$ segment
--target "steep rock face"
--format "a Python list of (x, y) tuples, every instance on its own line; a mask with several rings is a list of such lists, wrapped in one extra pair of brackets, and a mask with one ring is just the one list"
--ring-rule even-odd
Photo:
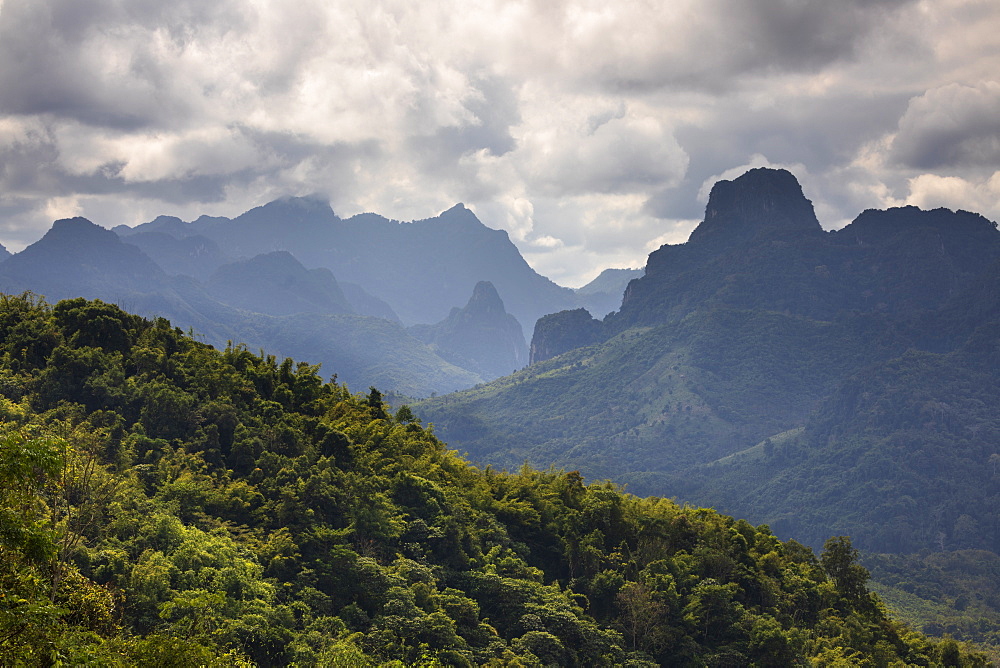
[[(615, 319), (614, 327), (662, 321), (672, 315), (680, 316), (696, 303), (718, 294), (728, 306), (758, 306), (762, 301), (771, 301), (771, 308), (785, 310), (794, 304), (796, 308), (810, 301), (797, 293), (805, 281), (811, 284), (810, 272), (823, 262), (812, 260), (810, 247), (823, 242), (826, 236), (815, 216), (812, 206), (794, 176), (785, 170), (753, 169), (733, 181), (719, 181), (712, 189), (703, 222), (693, 232), (686, 244), (663, 246), (649, 256), (644, 276), (628, 284), (621, 307), (622, 316)], [(759, 268), (765, 265), (779, 269), (763, 275)]]
[(530, 353), (530, 360), (532, 364), (550, 359), (567, 351), (596, 343), (604, 338), (604, 330), (601, 322), (593, 318), (587, 310), (581, 309), (567, 310), (545, 316), (537, 321), (532, 338)]
[(220, 267), (205, 284), (208, 292), (221, 301), (246, 310), (273, 315), (288, 315), (296, 313), (353, 313), (333, 274), (327, 269), (308, 270), (287, 251), (278, 251)]
[(690, 244), (723, 243), (728, 245), (749, 240), (762, 235), (774, 237), (792, 233), (822, 234), (822, 229), (815, 216), (811, 202), (806, 199), (798, 182), (792, 174), (785, 170), (758, 168), (749, 171), (733, 181), (721, 180), (713, 186), (706, 209), (705, 220), (690, 234)]
[(663, 246), (649, 256), (644, 276), (629, 283), (618, 315), (610, 318), (608, 323), (614, 332), (639, 324), (659, 324), (682, 317), (692, 309), (714, 302), (720, 306), (740, 308), (763, 308), (826, 317), (841, 307), (815, 297), (834, 288), (823, 268), (822, 248), (827, 238), (795, 177), (786, 171), (762, 168), (752, 170), (732, 181), (720, 181), (712, 189), (704, 220), (692, 233), (688, 243)]
[(417, 325), (410, 328), (410, 333), (418, 339), (433, 346), (441, 357), (452, 363), (475, 372), (484, 378), (490, 379), (509, 374), (527, 364), (527, 350), (520, 325), (515, 317), (506, 312), (504, 304), (492, 283), (480, 280), (476, 285), (472, 295), (464, 308), (454, 308), (446, 319), (434, 325)]

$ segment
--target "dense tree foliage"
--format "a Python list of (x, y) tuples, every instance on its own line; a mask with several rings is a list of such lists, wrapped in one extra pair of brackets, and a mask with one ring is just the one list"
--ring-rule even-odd
[(236, 345), (217, 352), (160, 320), (146, 321), (98, 301), (70, 300), (51, 307), (27, 295), (0, 298), (0, 656), (14, 665), (434, 665), (700, 665), (817, 666), (986, 665), (953, 642), (935, 643), (892, 620), (865, 586), (867, 576), (847, 538), (832, 539), (820, 559), (799, 543), (779, 541), (767, 528), (659, 498), (638, 499), (607, 483), (586, 483), (577, 472), (522, 470), (515, 474), (477, 469), (448, 450), (404, 405), (393, 411), (375, 387), (360, 395), (320, 376), (316, 366), (252, 353)]

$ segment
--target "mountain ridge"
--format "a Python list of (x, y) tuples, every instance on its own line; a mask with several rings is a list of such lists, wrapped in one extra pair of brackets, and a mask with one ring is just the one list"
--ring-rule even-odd
[(540, 316), (579, 304), (575, 293), (538, 274), (527, 263), (504, 231), (488, 228), (463, 204), (454, 205), (437, 216), (410, 222), (394, 221), (374, 213), (363, 213), (341, 220), (327, 203), (313, 198), (285, 198), (255, 208), (234, 218), (202, 218), (179, 226), (162, 218), (122, 232), (127, 236), (147, 230), (171, 231), (180, 236), (203, 235), (234, 256), (250, 256), (286, 249), (307, 267), (325, 267), (333, 271), (339, 281), (354, 283), (388, 303), (406, 325), (434, 323), (447, 317), (452, 307), (463, 302), (479, 280), (493, 282), (508, 309), (524, 327), (531, 327)]
[[(41, 239), (0, 264), (0, 290), (12, 295), (30, 291), (52, 301), (82, 297), (119, 304), (148, 317), (166, 317), (178, 325), (195, 330), (206, 341), (223, 350), (229, 341), (264, 348), (275, 354), (322, 363), (345, 382), (362, 386), (377, 383), (384, 388), (414, 396), (451, 391), (481, 383), (480, 375), (449, 363), (404, 331), (400, 324), (379, 318), (354, 314), (326, 270), (307, 270), (290, 255), (279, 255), (296, 279), (318, 288), (318, 301), (294, 300), (279, 275), (255, 271), (239, 280), (244, 283), (256, 281), (258, 298), (273, 288), (271, 307), (243, 302), (228, 304), (212, 295), (201, 282), (191, 276), (169, 276), (149, 256), (114, 233), (83, 218), (58, 220)], [(249, 307), (272, 311), (271, 315), (252, 311)]]
[[(940, 531), (949, 547), (1000, 550), (1000, 535), (983, 531), (983, 543), (964, 538), (952, 543), (956, 507), (980, 525), (1000, 509), (1000, 490), (979, 472), (994, 427), (988, 408), (996, 403), (977, 373), (996, 380), (999, 315), (990, 305), (997, 303), (1000, 236), (995, 223), (973, 213), (907, 208), (865, 212), (843, 230), (822, 232), (803, 193), (783, 170), (754, 170), (750, 177), (734, 179), (706, 209), (707, 232), (684, 244), (663, 246), (651, 254), (645, 275), (630, 282), (620, 310), (601, 320), (558, 313), (541, 320), (532, 341), (533, 352), (559, 340), (568, 342), (512, 377), (417, 405), (419, 413), (438, 427), (443, 437), (480, 464), (516, 468), (520, 463), (571, 468), (628, 485), (636, 493), (669, 495), (750, 516), (813, 543), (822, 535), (850, 532), (865, 549), (935, 549)], [(881, 509), (882, 501), (821, 472), (841, 470), (830, 463), (871, 450), (901, 457), (908, 438), (921, 457), (954, 457), (962, 480), (979, 480), (987, 489), (971, 506), (954, 499), (963, 485), (941, 484), (949, 493), (906, 509), (899, 522), (927, 527), (904, 542), (881, 532), (873, 516), (822, 495), (839, 488), (845, 497)], [(904, 467), (844, 468), (839, 475), (910, 496), (915, 486), (933, 484), (934, 468), (921, 472)], [(738, 455), (785, 433), (799, 433), (764, 460)], [(864, 404), (842, 403), (855, 378), (871, 380)], [(790, 195), (787, 207), (742, 186), (774, 179), (767, 192)], [(967, 431), (951, 433), (945, 425), (921, 431), (936, 409)], [(956, 403), (932, 385), (944, 369), (952, 369), (948, 387), (966, 398)], [(822, 436), (822, 415), (840, 415), (845, 431), (836, 436)], [(731, 474), (722, 478), (707, 465), (729, 456)], [(581, 348), (573, 339), (587, 329), (596, 333)], [(885, 419), (891, 407), (907, 407), (895, 421)], [(791, 484), (817, 490), (787, 496)], [(846, 420), (845, 405), (866, 420)], [(774, 209), (781, 215), (772, 225), (763, 215)], [(737, 211), (752, 217), (741, 226)]]

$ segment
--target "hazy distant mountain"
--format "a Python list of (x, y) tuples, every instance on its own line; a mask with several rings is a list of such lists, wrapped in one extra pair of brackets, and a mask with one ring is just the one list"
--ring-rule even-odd
[[(247, 344), (254, 351), (261, 349), (278, 356), (291, 356), (300, 361), (323, 364), (324, 374), (337, 373), (342, 381), (361, 388), (376, 383), (382, 388), (419, 397), (475, 385), (483, 379), (471, 370), (459, 368), (435, 355), (430, 348), (407, 334), (399, 324), (378, 318), (350, 314), (350, 309), (328, 270), (307, 270), (286, 252), (257, 258), (219, 270), (210, 285), (215, 294), (191, 276), (170, 276), (137, 247), (123, 241), (118, 235), (81, 218), (58, 220), (42, 239), (0, 263), (0, 292), (17, 293), (30, 290), (51, 302), (74, 297), (98, 298), (148, 317), (167, 317), (176, 327), (192, 328), (201, 340), (222, 348), (230, 341)], [(156, 230), (146, 230), (132, 236), (159, 234)], [(161, 221), (160, 226), (177, 225), (173, 221)]]
[(476, 284), (472, 295), (464, 308), (454, 308), (446, 319), (434, 325), (414, 325), (407, 330), (418, 339), (431, 345), (441, 357), (459, 366), (473, 370), (486, 380), (509, 374), (526, 365), (528, 361), (527, 348), (520, 325), (514, 316), (507, 313), (497, 291), (491, 283), (483, 281)]
[(623, 293), (626, 286), (633, 279), (641, 277), (644, 273), (644, 269), (625, 269), (609, 268), (601, 272), (597, 277), (587, 284), (575, 290), (579, 295), (589, 296), (596, 294), (606, 294)]
[(134, 234), (153, 232), (157, 232), (176, 237), (188, 236), (193, 234), (190, 230), (190, 225), (178, 217), (162, 215), (152, 221), (135, 227), (130, 227), (126, 225), (118, 225), (111, 230), (122, 237), (130, 236)]
[(99, 297), (108, 301), (128, 301), (133, 295), (158, 291), (167, 283), (167, 275), (159, 266), (137, 248), (122, 242), (117, 235), (83, 218), (59, 219), (40, 240), (4, 261), (0, 267), (0, 288), (7, 292), (19, 292), (30, 290), (45, 297), (51, 302), (66, 298), (83, 296), (90, 298)]
[(215, 270), (205, 283), (206, 290), (220, 301), (242, 309), (273, 315), (289, 315), (297, 313), (353, 313), (336, 279), (328, 269), (308, 270), (287, 251), (277, 251), (222, 266)]
[(597, 317), (602, 317), (607, 314), (618, 309), (621, 303), (625, 289), (631, 280), (641, 277), (644, 273), (643, 269), (613, 269), (606, 269), (591, 282), (575, 290), (584, 308)]
[(570, 310), (539, 321), (531, 347), (543, 361), (475, 390), (423, 403), (419, 410), (450, 443), (483, 464), (557, 466), (628, 483), (631, 492), (679, 497), (774, 525), (786, 535), (815, 543), (830, 535), (849, 534), (864, 548), (896, 551), (971, 548), (1000, 550), (1000, 479), (984, 468), (1000, 437), (1000, 308), (1000, 233), (993, 222), (973, 213), (907, 208), (864, 212), (850, 226), (824, 233), (794, 177), (784, 170), (759, 169), (713, 187), (703, 221), (685, 244), (664, 246), (650, 255), (644, 276), (629, 283), (619, 311), (600, 321)]
[(446, 317), (453, 306), (464, 302), (475, 285), (481, 281), (488, 281), (494, 285), (507, 310), (529, 331), (535, 320), (545, 314), (576, 305), (575, 294), (536, 273), (524, 260), (505, 232), (487, 228), (465, 206), (457, 205), (435, 218), (409, 223), (397, 223), (372, 214), (366, 214), (346, 220), (339, 265), (345, 280), (357, 282), (387, 300), (404, 321), (410, 323), (434, 323)]
[(127, 235), (123, 240), (139, 248), (170, 275), (187, 275), (205, 281), (218, 267), (233, 261), (218, 246), (215, 242), (201, 235), (176, 237), (164, 231), (150, 230)]
[(339, 284), (347, 302), (354, 311), (359, 314), (382, 318), (398, 324), (403, 323), (390, 305), (383, 300), (368, 292), (358, 284), (344, 281)]
[(11, 256), (11, 253), (0, 243), (0, 262), (1, 262)]
[(191, 223), (180, 223), (164, 217), (137, 227), (128, 235), (153, 230), (181, 237), (198, 234), (210, 238), (231, 257), (250, 257), (278, 250), (287, 250), (307, 267), (328, 267), (340, 281), (356, 283), (369, 293), (387, 302), (405, 324), (436, 323), (448, 316), (452, 307), (465, 301), (473, 287), (482, 280), (493, 283), (508, 310), (528, 331), (542, 315), (580, 305), (575, 293), (539, 275), (526, 263), (505, 232), (487, 228), (461, 203), (434, 218), (402, 224), (369, 212), (343, 220), (335, 215), (328, 203), (312, 198), (286, 198), (255, 208), (233, 219), (203, 217)]
[(186, 328), (192, 327), (207, 340), (223, 344), (234, 335), (225, 306), (211, 301), (210, 309), (196, 307), (192, 302), (198, 299), (207, 299), (196, 280), (170, 277), (150, 258), (135, 246), (125, 243), (114, 233), (83, 218), (57, 220), (42, 238), (0, 264), (0, 291), (14, 294), (29, 291), (42, 296), (51, 303), (64, 299), (80, 297), (101, 299), (147, 317), (163, 316)]

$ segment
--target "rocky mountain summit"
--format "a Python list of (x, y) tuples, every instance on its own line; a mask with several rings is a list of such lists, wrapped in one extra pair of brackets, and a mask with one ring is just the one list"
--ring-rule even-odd
[(823, 231), (815, 215), (811, 202), (806, 198), (796, 178), (789, 171), (781, 169), (758, 168), (750, 170), (736, 179), (718, 181), (711, 190), (703, 222), (691, 233), (688, 243), (692, 245), (716, 243), (733, 245), (762, 237), (779, 238), (785, 235), (819, 234)]

